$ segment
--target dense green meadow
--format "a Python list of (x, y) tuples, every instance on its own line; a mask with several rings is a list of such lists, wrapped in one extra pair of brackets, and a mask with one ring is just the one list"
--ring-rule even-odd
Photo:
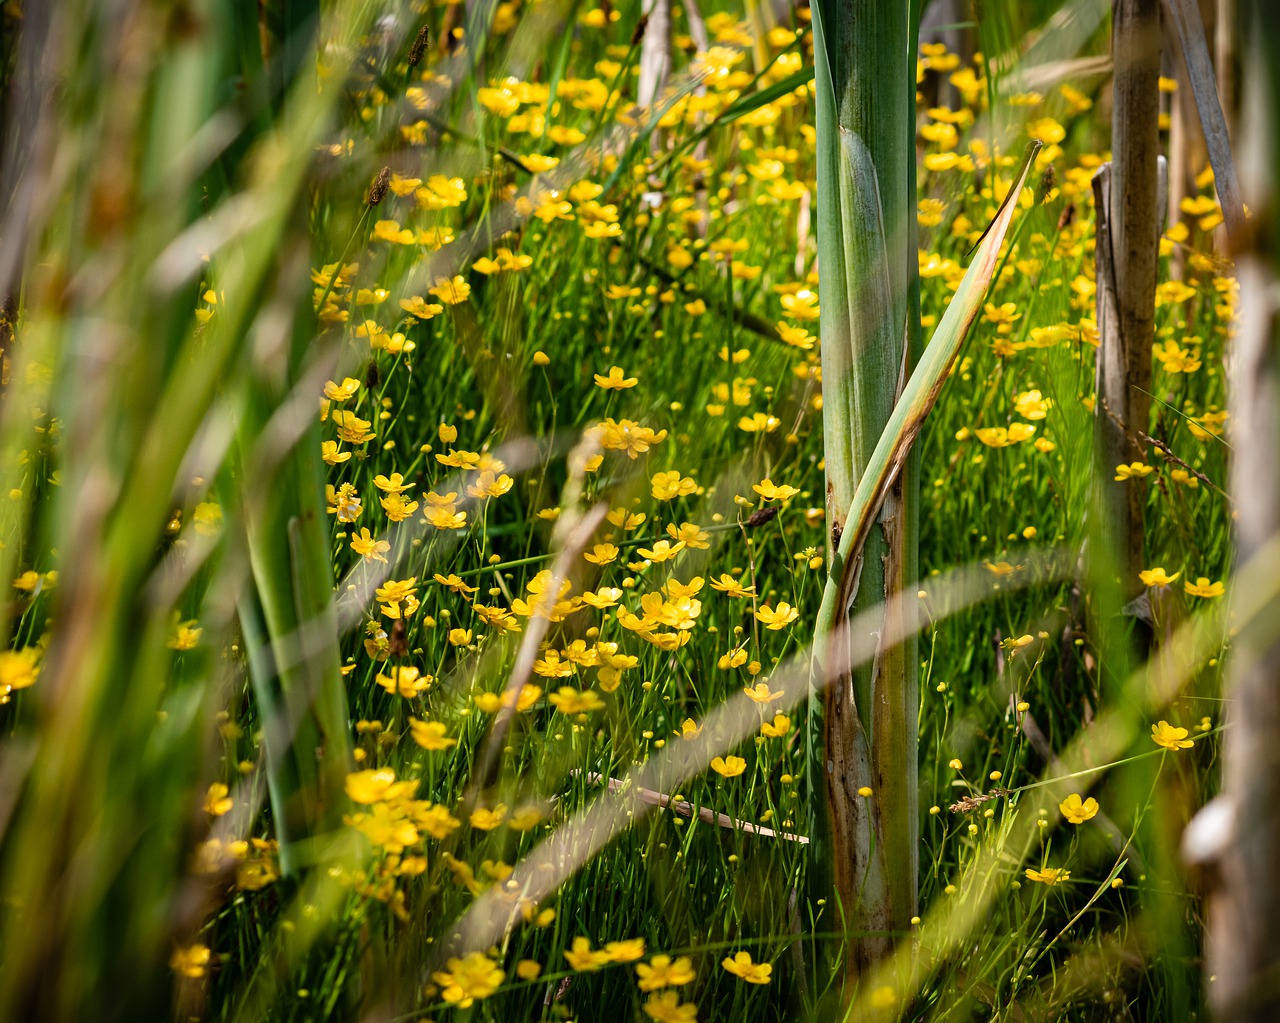
[[(7, 652), (0, 654), (0, 848), (4, 892), (0, 1016), (35, 1019), (732, 1021), (820, 1018), (967, 1020), (1193, 1019), (1202, 1013), (1202, 898), (1177, 849), (1183, 827), (1216, 790), (1232, 554), (1224, 361), (1238, 318), (1238, 286), (1222, 250), (1212, 170), (1201, 172), (1162, 228), (1149, 461), (1107, 468), (1146, 501), (1146, 571), (1118, 582), (1095, 551), (1095, 171), (1109, 156), (1109, 77), (1086, 60), (1108, 51), (1105, 16), (1051, 74), (1025, 56), (1057, 4), (1007, 4), (922, 39), (917, 64), (919, 306), (926, 345), (1032, 140), (1041, 142), (979, 318), (919, 438), (919, 580), (907, 613), (919, 648), (920, 914), (880, 972), (844, 982), (836, 972), (845, 914), (809, 878), (813, 806), (808, 654), (832, 545), (825, 504), (811, 29), (808, 7), (714, 0), (699, 13), (673, 4), (669, 73), (651, 108), (638, 105), (644, 28), (639, 2), (351, 3), (314, 8), (194, 0), (45, 23), (30, 4), (5, 4), (12, 180), (4, 202), (30, 204), (5, 222), (3, 450)], [(43, 52), (56, 103), (21, 68)]]

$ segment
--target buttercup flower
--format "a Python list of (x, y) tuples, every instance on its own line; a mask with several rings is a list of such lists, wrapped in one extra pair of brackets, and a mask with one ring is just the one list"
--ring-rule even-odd
[(1173, 751), (1193, 747), (1194, 741), (1187, 738), (1189, 733), (1186, 728), (1172, 726), (1166, 721), (1162, 720), (1152, 726), (1152, 741), (1160, 746)]
[(484, 999), (493, 994), (505, 979), (505, 973), (496, 963), (480, 952), (471, 952), (464, 958), (450, 957), (446, 963), (446, 970), (433, 973), (433, 978), (442, 988), (442, 997), (448, 1002), (465, 1009), (471, 1006), (475, 1001)]
[(1060, 804), (1059, 809), (1069, 823), (1078, 825), (1092, 819), (1097, 813), (1099, 809), (1097, 801), (1091, 797), (1082, 801), (1078, 793), (1072, 793)]
[(724, 758), (717, 756), (710, 763), (711, 768), (719, 774), (727, 778), (735, 777), (741, 775), (746, 770), (746, 763), (743, 758), (735, 756)]
[(773, 965), (765, 963), (754, 963), (750, 953), (746, 951), (740, 951), (722, 960), (723, 968), (746, 982), (761, 985), (770, 983)]

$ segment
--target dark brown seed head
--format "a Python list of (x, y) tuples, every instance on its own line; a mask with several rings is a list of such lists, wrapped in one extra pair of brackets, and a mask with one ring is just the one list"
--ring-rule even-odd
[(408, 656), (409, 650), (407, 639), (406, 629), (402, 619), (398, 619), (393, 622), (388, 639), (388, 650), (390, 658), (403, 658)]
[(642, 15), (638, 21), (629, 44), (633, 47), (639, 44), (643, 38), (647, 28), (648, 19), (648, 15)]
[(1057, 226), (1059, 231), (1064, 230), (1072, 224), (1074, 220), (1076, 211), (1074, 203), (1068, 203), (1064, 208), (1059, 218)]
[(1050, 164), (1044, 170), (1041, 177), (1037, 199), (1040, 204), (1044, 203), (1055, 186), (1056, 182), (1056, 174), (1054, 166)]
[(754, 510), (745, 522), (748, 527), (757, 527), (765, 524), (771, 521), (777, 514), (777, 508), (772, 506), (767, 506)]
[(389, 167), (384, 166), (375, 178), (366, 197), (366, 205), (370, 208), (378, 206), (386, 195), (391, 174)]
[(408, 55), (408, 67), (413, 68), (419, 64), (425, 51), (430, 43), (430, 31), (428, 26), (424, 25), (417, 34), (410, 48)]

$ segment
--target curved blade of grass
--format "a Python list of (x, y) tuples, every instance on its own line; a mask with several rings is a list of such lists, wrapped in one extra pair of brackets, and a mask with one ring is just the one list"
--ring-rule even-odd
[(817, 630), (819, 636), (829, 631), (840, 607), (847, 607), (857, 592), (862, 547), (886, 496), (926, 418), (933, 407), (970, 328), (977, 317), (996, 268), (1000, 248), (1011, 223), (1018, 198), (1041, 144), (1030, 142), (1007, 196), (976, 247), (975, 255), (916, 368), (908, 381), (858, 483), (824, 592)]

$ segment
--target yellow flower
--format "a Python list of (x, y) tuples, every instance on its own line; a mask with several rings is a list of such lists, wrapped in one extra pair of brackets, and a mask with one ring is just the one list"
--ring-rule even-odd
[(382, 474), (376, 475), (373, 482), (378, 489), (386, 493), (397, 494), (402, 493), (413, 488), (413, 483), (405, 483), (402, 474), (394, 471), (390, 477)]
[(419, 508), (419, 502), (415, 500), (409, 500), (399, 493), (391, 493), (379, 501), (390, 522), (400, 522), (411, 516)]
[(452, 279), (444, 278), (437, 279), (434, 287), (429, 290), (429, 294), (433, 295), (446, 305), (457, 305), (467, 300), (471, 290), (469, 283), (463, 277), (455, 275)]
[(475, 481), (467, 486), (466, 491), (469, 496), (479, 499), (499, 497), (509, 492), (513, 485), (512, 477), (504, 473), (499, 475), (491, 470), (485, 470), (480, 472)]
[(34, 592), (41, 581), (40, 573), (33, 570), (28, 570), (15, 579), (13, 583), (14, 587), (25, 592)]
[(0, 651), (0, 692), (7, 694), (10, 691), (29, 687), (35, 683), (41, 670), (39, 664), (41, 653), (39, 647), (27, 647), (14, 651)]
[(743, 648), (739, 648), (723, 655), (717, 660), (717, 667), (721, 670), (728, 670), (739, 667), (747, 662), (748, 658), (747, 651)]
[(222, 816), (230, 811), (233, 807), (234, 803), (229, 794), (229, 788), (223, 783), (212, 783), (209, 788), (203, 806), (205, 812), (214, 817)]
[(793, 319), (807, 321), (819, 319), (820, 309), (817, 295), (808, 289), (801, 289), (793, 294), (784, 294), (780, 296), (780, 301), (787, 314)]
[(467, 511), (455, 511), (452, 505), (428, 507), (425, 511), (425, 516), (429, 524), (438, 529), (445, 530), (465, 528), (467, 519)]
[(443, 806), (426, 803), (414, 803), (413, 808), (413, 818), (415, 825), (427, 834), (436, 839), (441, 841), (447, 838), (457, 829), (461, 826), (461, 822), (450, 814)]
[(418, 786), (414, 781), (396, 782), (394, 771), (387, 768), (375, 770), (367, 770), (348, 774), (345, 783), (345, 792), (354, 802), (367, 805), (409, 794)]
[(549, 678), (563, 678), (571, 676), (574, 670), (573, 663), (567, 660), (561, 661), (559, 652), (550, 647), (545, 653), (545, 657), (534, 661), (533, 670), (541, 676)]
[(1006, 302), (997, 307), (994, 303), (988, 302), (984, 304), (984, 315), (986, 320), (997, 325), (997, 335), (1010, 335), (1014, 323), (1021, 318), (1022, 314), (1017, 311), (1016, 303)]
[(389, 188), (395, 195), (403, 197), (410, 195), (422, 184), (421, 179), (403, 177), (397, 173), (393, 173), (389, 181)]
[(331, 466), (335, 466), (347, 461), (351, 458), (351, 452), (340, 452), (337, 441), (323, 441), (321, 449), (322, 458), (327, 465)]
[(172, 632), (167, 642), (168, 648), (179, 651), (191, 650), (196, 648), (203, 630), (197, 626), (197, 619), (182, 621), (178, 620), (179, 614), (175, 612)]
[(174, 950), (169, 962), (170, 968), (183, 977), (195, 979), (205, 976), (212, 955), (210, 949), (201, 943)]
[(1161, 344), (1153, 345), (1153, 354), (1160, 363), (1165, 371), (1174, 374), (1184, 373), (1189, 374), (1199, 369), (1202, 364), (1197, 351), (1193, 349), (1185, 349), (1172, 339), (1168, 339)]
[(697, 1003), (680, 1003), (678, 992), (668, 991), (661, 994), (654, 994), (641, 1006), (646, 1015), (659, 1023), (697, 1023)]
[(599, 565), (605, 565), (615, 561), (619, 553), (619, 549), (611, 543), (594, 544), (592, 551), (584, 552), (583, 557), (586, 561)]
[(1187, 738), (1189, 731), (1185, 728), (1172, 726), (1166, 721), (1162, 720), (1152, 726), (1152, 741), (1160, 746), (1173, 751), (1193, 747), (1193, 740)]
[(738, 427), (745, 432), (754, 433), (772, 433), (782, 421), (775, 417), (762, 412), (756, 412), (752, 416), (739, 418)]
[(490, 831), (495, 829), (502, 824), (506, 817), (508, 809), (506, 805), (501, 803), (492, 808), (479, 807), (472, 811), (469, 818), (471, 826), (480, 830)]
[(437, 583), (450, 589), (455, 593), (462, 595), (462, 599), (469, 600), (471, 594), (477, 592), (477, 586), (468, 586), (462, 576), (454, 575), (452, 571), (447, 575), (441, 575), (437, 571), (433, 578)]
[(689, 522), (684, 522), (678, 527), (670, 522), (666, 527), (666, 532), (674, 541), (691, 549), (709, 549), (710, 534), (704, 531), (699, 525)]
[(779, 320), (776, 324), (776, 331), (783, 342), (794, 347), (804, 350), (812, 350), (818, 338), (809, 334), (805, 328), (791, 325)]
[(598, 609), (605, 609), (616, 606), (623, 593), (623, 589), (616, 587), (602, 587), (597, 591), (585, 591), (582, 595), (582, 602)]
[(1125, 465), (1117, 465), (1115, 471), (1116, 475), (1114, 477), (1115, 481), (1124, 481), (1133, 478), (1142, 478), (1154, 471), (1154, 467), (1150, 466), (1138, 461)]
[(799, 489), (786, 485), (776, 485), (767, 477), (758, 484), (754, 484), (752, 489), (765, 500), (786, 500), (800, 493)]
[(669, 501), (681, 496), (687, 496), (696, 492), (697, 488), (696, 482), (691, 477), (682, 477), (678, 470), (670, 470), (654, 474), (651, 479), (653, 497), (661, 501)]
[(732, 756), (725, 758), (717, 756), (710, 763), (711, 768), (719, 774), (727, 778), (735, 777), (743, 774), (746, 768), (746, 760), (740, 757)]
[(1172, 575), (1168, 575), (1162, 567), (1158, 566), (1151, 569), (1141, 571), (1139, 575), (1143, 585), (1150, 587), (1160, 587), (1167, 586), (1180, 576), (1182, 572), (1176, 572)]
[(443, 305), (432, 303), (427, 303), (422, 296), (412, 296), (409, 298), (400, 300), (400, 306), (413, 318), (419, 320), (429, 320), (443, 311)]
[(1012, 443), (1007, 429), (1003, 427), (987, 427), (974, 429), (974, 434), (981, 443), (988, 447), (997, 448), (1007, 447)]
[(1046, 117), (1030, 122), (1025, 126), (1028, 136), (1034, 139), (1038, 139), (1047, 145), (1052, 145), (1062, 142), (1066, 135), (1065, 129), (1053, 117)]
[(771, 691), (767, 682), (762, 681), (749, 688), (744, 688), (744, 692), (754, 703), (767, 704), (780, 699), (785, 695), (784, 691)]
[(597, 386), (606, 390), (619, 390), (634, 387), (638, 382), (638, 377), (626, 377), (624, 369), (616, 365), (611, 367), (607, 375), (594, 374), (594, 379)]
[(746, 586), (729, 574), (723, 573), (719, 578), (711, 581), (712, 588), (733, 598), (743, 598), (754, 595), (754, 586)]
[(1202, 598), (1214, 598), (1222, 596), (1224, 592), (1224, 583), (1220, 581), (1212, 582), (1206, 577), (1198, 577), (1194, 584), (1189, 581), (1184, 580), (1184, 590), (1189, 595)]
[(198, 534), (210, 536), (217, 535), (221, 528), (223, 517), (222, 508), (214, 502), (202, 502), (195, 507), (193, 515), (193, 525)]
[(1025, 871), (1025, 876), (1032, 881), (1044, 884), (1051, 887), (1070, 879), (1070, 872), (1062, 868), (1046, 868), (1037, 871), (1028, 867)]
[(655, 955), (648, 964), (641, 963), (635, 967), (639, 978), (638, 986), (641, 991), (650, 992), (691, 982), (696, 976), (691, 957), (686, 956), (673, 960), (667, 955)]
[(768, 738), (772, 738), (785, 737), (789, 731), (791, 723), (790, 718), (783, 714), (776, 714), (772, 723), (768, 722), (762, 723), (760, 731), (762, 735)]
[(604, 951), (592, 951), (588, 938), (580, 936), (573, 939), (571, 950), (562, 953), (572, 969), (578, 972), (594, 971), (611, 961), (610, 956)]
[(530, 830), (544, 819), (544, 812), (536, 806), (530, 806), (526, 805), (519, 808), (507, 819), (507, 826), (511, 829), (522, 832)]
[(447, 638), (449, 643), (456, 647), (466, 646), (471, 643), (473, 637), (471, 629), (455, 628), (449, 631)]
[(547, 699), (561, 713), (572, 716), (582, 713), (589, 713), (603, 708), (605, 704), (595, 692), (590, 690), (584, 691), (565, 686), (559, 689), (557, 693), (550, 694)]
[(372, 238), (396, 244), (407, 245), (412, 245), (417, 241), (416, 234), (410, 229), (406, 228), (402, 229), (396, 219), (377, 220), (372, 234)]
[(493, 994), (505, 979), (505, 972), (481, 952), (471, 952), (463, 959), (452, 957), (446, 961), (446, 971), (435, 971), (432, 978), (442, 986), (442, 996), (445, 1001), (465, 1009), (469, 1007), (477, 1000), (481, 1000)]
[(763, 604), (755, 613), (756, 619), (765, 624), (767, 629), (774, 631), (779, 631), (797, 619), (799, 610), (784, 601), (779, 601), (776, 608), (772, 608), (769, 604)]
[(698, 738), (702, 732), (702, 728), (691, 718), (686, 718), (682, 723), (680, 732), (678, 733), (682, 739), (691, 741)]
[(686, 547), (683, 542), (672, 543), (666, 539), (655, 543), (652, 549), (638, 548), (637, 552), (641, 557), (656, 563), (662, 563), (675, 557)]
[[(623, 451), (632, 459), (649, 450), (652, 445), (662, 442), (667, 436), (667, 430), (655, 431), (634, 421), (626, 419), (615, 421), (611, 417), (603, 420), (584, 434), (597, 441), (603, 449)], [(659, 475), (671, 476), (671, 473)], [(678, 473), (673, 475), (678, 478)]]
[(1072, 793), (1060, 804), (1059, 809), (1069, 823), (1078, 825), (1091, 819), (1097, 814), (1099, 807), (1097, 801), (1092, 797), (1082, 800), (1078, 793)]
[(391, 548), (390, 542), (373, 537), (367, 528), (362, 528), (358, 536), (352, 536), (350, 545), (352, 550), (359, 554), (366, 560), (387, 563), (385, 555)]
[(347, 376), (340, 385), (333, 381), (327, 381), (323, 389), (324, 396), (335, 402), (341, 402), (349, 399), (356, 393), (361, 385), (359, 380)]
[(1038, 388), (1017, 394), (1014, 400), (1016, 413), (1028, 420), (1040, 420), (1045, 418), (1048, 410), (1052, 407), (1052, 401), (1043, 397), (1041, 392)]
[(619, 941), (608, 942), (602, 952), (609, 957), (609, 961), (621, 963), (630, 962), (642, 958), (645, 952), (645, 942), (643, 938), (635, 938)]
[(618, 507), (609, 511), (606, 516), (607, 521), (614, 525), (627, 531), (636, 529), (645, 522), (648, 516), (644, 513), (631, 513), (624, 507)]
[(426, 691), (435, 680), (431, 674), (422, 674), (416, 666), (400, 665), (391, 676), (378, 673), (375, 682), (393, 696), (397, 694), (406, 699), (411, 699)]
[(429, 751), (438, 751), (445, 750), (457, 744), (457, 740), (446, 736), (446, 727), (443, 722), (431, 721), (421, 721), (411, 716), (409, 720), (410, 728), (413, 740), (420, 746)]
[(745, 951), (739, 951), (732, 957), (726, 957), (722, 962), (723, 969), (750, 983), (757, 984), (766, 984), (770, 982), (773, 965), (765, 963), (754, 963), (749, 952)]
[(375, 434), (370, 431), (371, 421), (365, 420), (346, 410), (338, 410), (333, 413), (331, 418), (338, 430), (339, 439), (354, 444), (362, 444), (374, 438)]

